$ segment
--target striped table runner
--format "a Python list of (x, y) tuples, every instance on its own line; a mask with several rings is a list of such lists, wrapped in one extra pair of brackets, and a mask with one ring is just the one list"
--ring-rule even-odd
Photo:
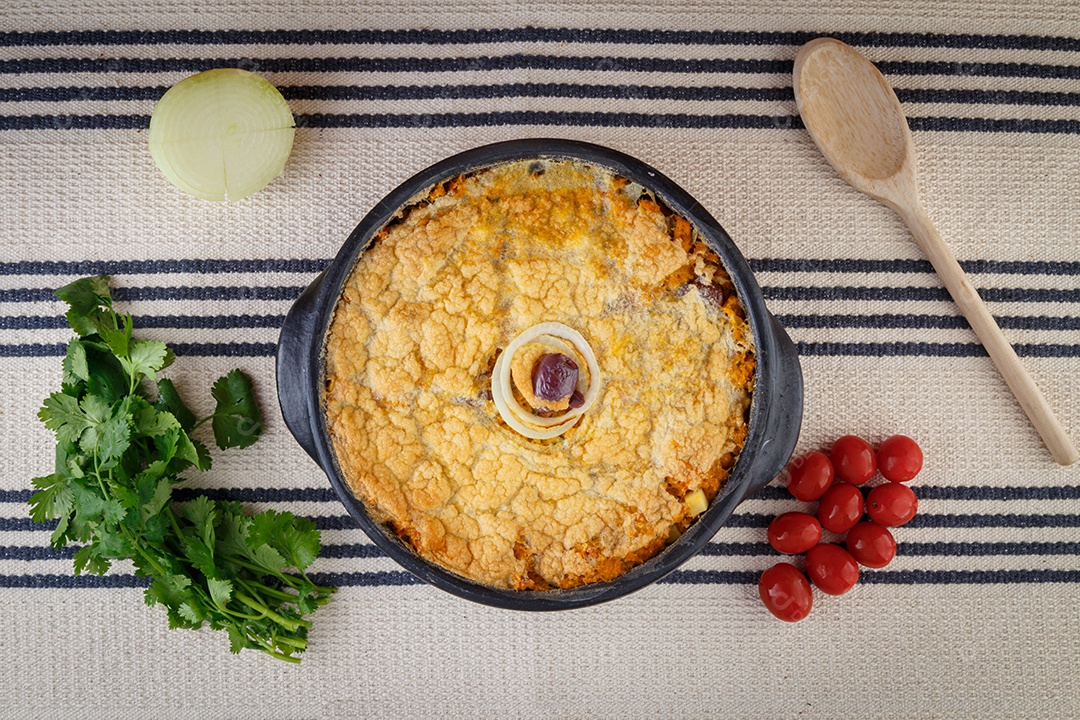
[[(1069, 2), (1034, 5), (925, 3), (878, 12), (852, 1), (813, 11), (760, 2), (736, 10), (682, 0), (666, 8), (549, 2), (543, 15), (508, 4), (463, 4), (435, 17), (417, 2), (411, 11), (368, 5), (229, 1), (216, 6), (139, 3), (121, 13), (86, 2), (51, 9), (18, 2), (0, 17), (0, 645), (0, 718), (425, 717), (571, 718), (632, 717), (1077, 717), (1080, 713), (1080, 470), (1056, 467), (899, 219), (839, 180), (813, 147), (795, 112), (789, 71), (799, 44), (825, 33), (860, 47), (895, 85), (914, 133), (928, 209), (1073, 437), (1080, 439), (1080, 8)], [(806, 414), (798, 452), (821, 448), (850, 431), (875, 442), (900, 431), (923, 443), (927, 467), (915, 483), (921, 514), (897, 532), (899, 557), (840, 598), (817, 595), (811, 617), (795, 626), (775, 622), (756, 598), (756, 576), (780, 558), (765, 542), (765, 526), (778, 512), (805, 508), (776, 483), (742, 505), (703, 553), (654, 587), (604, 606), (552, 615), (522, 614), (477, 606), (421, 584), (374, 548), (348, 517), (321, 473), (288, 435), (277, 409), (272, 355), (285, 312), (371, 206), (408, 176), (449, 154), (488, 142), (522, 137), (569, 137), (603, 144), (642, 158), (681, 184), (726, 226), (758, 275), (769, 306), (799, 347), (806, 381)], [(116, 297), (143, 336), (167, 341), (179, 357), (168, 373), (204, 412), (212, 379), (235, 366), (252, 374), (267, 420), (265, 437), (251, 449), (216, 454), (214, 469), (187, 482), (187, 490), (313, 517), (325, 544), (314, 574), (343, 590), (316, 615), (310, 650), (296, 669), (253, 653), (231, 656), (223, 633), (168, 631), (163, 611), (142, 604), (143, 581), (122, 565), (103, 577), (72, 575), (72, 549), (49, 548), (50, 525), (28, 519), (29, 479), (52, 470), (52, 437), (35, 418), (42, 399), (57, 386), (68, 329), (52, 289), (79, 276), (111, 274)], [(300, 130), (284, 175), (254, 197), (233, 205), (205, 203), (178, 193), (156, 172), (145, 146), (150, 110), (166, 88), (188, 74), (224, 65), (265, 74), (288, 98)]]

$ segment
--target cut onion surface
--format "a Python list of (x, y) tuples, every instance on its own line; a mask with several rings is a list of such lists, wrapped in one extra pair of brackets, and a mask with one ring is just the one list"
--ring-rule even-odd
[[(492, 376), (492, 398), (501, 417), (511, 428), (526, 437), (533, 439), (549, 439), (559, 436), (575, 425), (579, 419), (595, 402), (599, 388), (599, 368), (593, 351), (583, 336), (572, 328), (558, 322), (546, 322), (531, 326), (514, 338), (501, 353), (494, 366)], [(535, 341), (554, 347), (570, 345), (577, 356), (584, 359), (587, 370), (587, 387), (580, 387), (585, 382), (584, 373), (579, 375), (579, 388), (584, 394), (584, 404), (555, 417), (543, 417), (530, 412), (521, 406), (513, 394), (511, 372), (512, 359), (516, 351), (526, 344)]]
[(241, 69), (221, 68), (205, 71), (181, 80), (164, 94), (155, 107), (149, 126), (149, 149), (156, 164), (169, 181), (183, 191), (200, 198), (213, 201), (240, 200), (260, 190), (281, 173), (291, 150), (295, 132), (293, 115), (279, 91), (263, 77)]

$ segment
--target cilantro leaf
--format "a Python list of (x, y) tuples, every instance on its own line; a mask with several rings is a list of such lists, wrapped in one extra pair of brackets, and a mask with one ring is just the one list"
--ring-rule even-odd
[(51, 519), (68, 515), (71, 511), (74, 501), (74, 493), (70, 479), (55, 473), (50, 475), (32, 479), (32, 485), (40, 490), (31, 495), (29, 502), (31, 509), (30, 513), (32, 521), (41, 522)]
[(38, 412), (38, 416), (43, 422), (47, 428), (56, 432), (58, 442), (63, 445), (73, 444), (77, 442), (85, 430), (91, 427), (92, 423), (80, 406), (78, 399), (64, 393), (54, 392), (44, 401), (43, 406)]
[(194, 627), (199, 626), (206, 618), (199, 605), (191, 601), (186, 601), (181, 603), (177, 609), (179, 614)]
[(271, 572), (280, 572), (284, 570), (288, 567), (288, 563), (278, 551), (268, 545), (264, 544), (254, 549), (251, 553), (251, 558), (262, 567)]
[(213, 601), (223, 607), (232, 597), (233, 587), (231, 582), (214, 578), (208, 578), (208, 587)]
[(76, 576), (87, 572), (101, 576), (105, 574), (111, 566), (111, 562), (106, 558), (102, 557), (96, 545), (85, 546), (75, 553), (74, 558), (74, 568)]
[(67, 385), (74, 385), (88, 380), (90, 376), (86, 347), (80, 340), (73, 340), (68, 344), (63, 365), (63, 382)]
[(136, 420), (136, 430), (141, 436), (154, 437), (162, 435), (171, 430), (183, 427), (172, 413), (167, 411), (158, 411), (149, 406), (140, 413)]
[(165, 378), (158, 380), (158, 399), (155, 405), (159, 410), (168, 411), (176, 418), (183, 430), (190, 433), (197, 421), (196, 417), (183, 402), (172, 380)]
[(131, 416), (117, 416), (108, 420), (101, 425), (98, 434), (98, 454), (105, 462), (119, 459), (131, 444)]
[(219, 448), (248, 447), (257, 440), (262, 430), (262, 419), (258, 406), (255, 401), (252, 383), (249, 377), (237, 368), (218, 379), (212, 387), (212, 394), (217, 402), (212, 424), (216, 442)]
[(320, 535), (313, 522), (303, 518), (297, 518), (290, 512), (277, 512), (273, 510), (265, 510), (252, 518), (247, 545), (254, 550), (264, 544), (268, 545), (279, 553), (291, 565), (299, 570), (305, 570), (317, 556), (320, 550)]
[(89, 377), (86, 383), (86, 392), (99, 397), (111, 405), (129, 394), (129, 379), (117, 358), (106, 349), (84, 342), (87, 358)]
[(81, 337), (97, 334), (104, 329), (109, 329), (115, 326), (115, 314), (112, 309), (112, 303), (108, 276), (98, 276), (80, 279), (55, 290), (55, 295), (71, 307), (65, 315), (70, 325)]
[(246, 648), (256, 647), (238, 627), (231, 625), (227, 629), (229, 634), (230, 642), (230, 652), (237, 654)]
[(118, 326), (121, 322), (123, 327), (104, 327), (99, 330), (98, 334), (106, 344), (113, 355), (121, 359), (128, 357), (133, 329), (133, 320), (131, 315), (123, 315), (115, 314)]
[(132, 340), (128, 349), (128, 354), (124, 357), (120, 357), (121, 364), (129, 375), (133, 377), (141, 375), (155, 382), (157, 381), (156, 373), (164, 368), (168, 364), (170, 356), (167, 346), (162, 341)]

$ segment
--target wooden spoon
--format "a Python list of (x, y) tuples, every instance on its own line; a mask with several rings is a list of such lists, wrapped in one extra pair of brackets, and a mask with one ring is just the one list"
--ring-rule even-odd
[(1055, 461), (1062, 465), (1074, 464), (1080, 456), (1057, 418), (923, 208), (916, 179), (914, 152), (909, 128), (895, 92), (875, 66), (850, 46), (830, 38), (818, 38), (801, 47), (794, 61), (793, 85), (798, 110), (810, 135), (832, 167), (855, 188), (895, 210), (906, 223), (1050, 451)]

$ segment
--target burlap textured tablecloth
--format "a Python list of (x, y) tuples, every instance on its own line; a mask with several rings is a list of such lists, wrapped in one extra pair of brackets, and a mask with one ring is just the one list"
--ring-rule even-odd
[[(1077, 717), (1080, 713), (1080, 470), (1055, 465), (896, 216), (838, 180), (799, 125), (790, 88), (790, 64), (799, 44), (819, 34), (837, 35), (862, 49), (895, 84), (913, 127), (927, 207), (1072, 435), (1080, 430), (1080, 5), (1070, 2), (775, 3), (546, 2), (527, 9), (501, 3), (338, 3), (256, 1), (100, 3), (16, 0), (0, 13), (0, 718), (317, 718)], [(667, 580), (611, 604), (553, 615), (487, 609), (411, 581), (352, 525), (320, 471), (291, 439), (277, 411), (272, 353), (283, 313), (372, 205), (410, 174), (454, 152), (492, 141), (531, 136), (581, 138), (636, 155), (680, 183), (726, 226), (756, 270), (771, 308), (799, 346), (807, 386), (801, 453), (851, 431), (876, 442), (897, 431), (916, 437), (926, 449), (918, 518), (898, 531), (899, 557), (841, 598), (817, 594), (811, 617), (793, 626), (773, 620), (757, 600), (756, 575), (780, 558), (765, 545), (765, 523), (778, 512), (802, 507), (776, 485), (742, 505), (709, 549)], [(52, 436), (34, 418), (41, 401), (60, 381), (60, 346), (70, 337), (51, 289), (78, 276), (107, 271), (145, 333), (178, 347), (170, 377), (202, 399), (212, 378), (237, 365), (254, 376), (267, 418), (265, 439), (249, 450), (218, 454), (213, 470), (190, 481), (260, 507), (286, 509), (319, 519), (325, 550), (314, 570), (342, 586), (332, 603), (318, 612), (304, 662), (295, 668), (250, 651), (234, 657), (223, 633), (168, 630), (163, 611), (143, 606), (141, 582), (122, 566), (101, 579), (72, 577), (70, 554), (48, 549), (49, 530), (26, 517), (30, 478), (52, 471)], [(210, 204), (179, 193), (157, 172), (145, 147), (148, 115), (164, 88), (193, 72), (222, 64), (255, 69), (283, 89), (301, 126), (284, 175), (253, 198), (234, 204)]]

